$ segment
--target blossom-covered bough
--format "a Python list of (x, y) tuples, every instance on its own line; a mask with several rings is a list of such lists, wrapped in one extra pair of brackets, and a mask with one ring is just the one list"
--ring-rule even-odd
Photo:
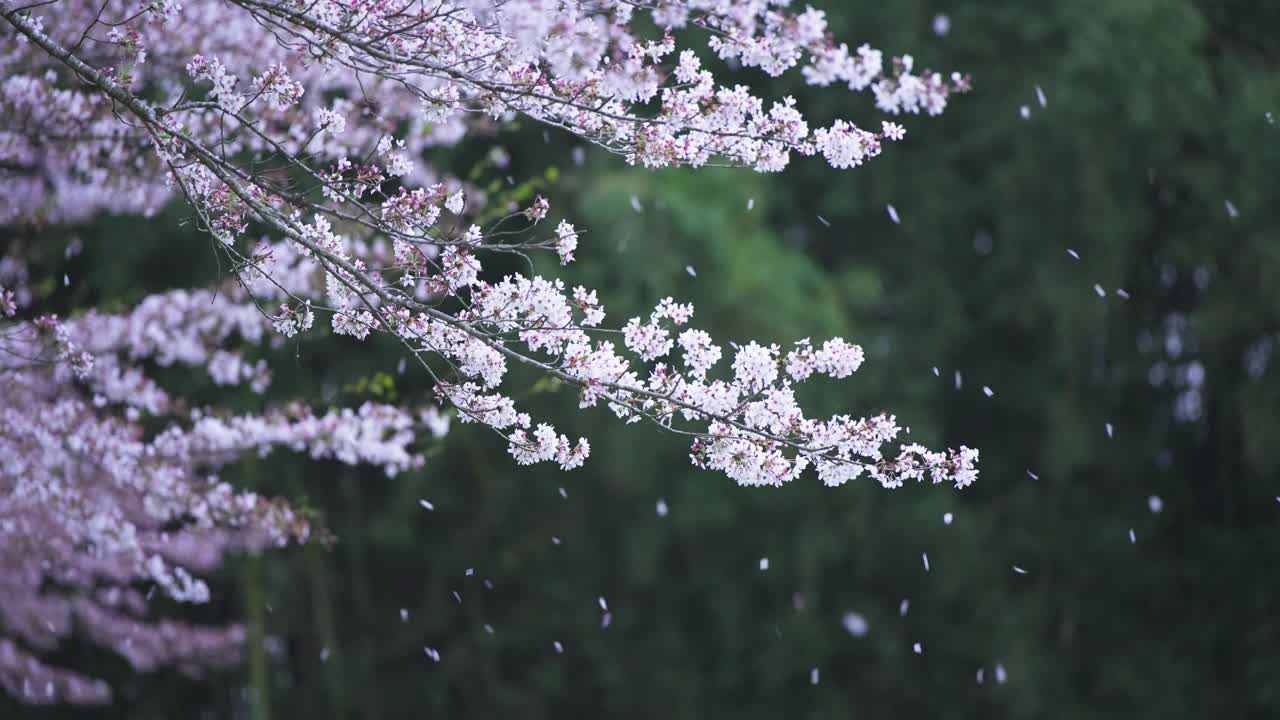
[[(580, 409), (602, 406), (626, 423), (645, 421), (690, 438), (692, 462), (748, 485), (780, 485), (810, 468), (829, 486), (867, 475), (891, 488), (920, 478), (964, 488), (977, 477), (975, 449), (934, 452), (913, 443), (882, 453), (901, 433), (892, 416), (806, 418), (793, 389), (815, 375), (846, 379), (863, 363), (862, 349), (839, 338), (782, 347), (750, 341), (727, 352), (705, 331), (690, 326), (693, 306), (662, 298), (650, 314), (608, 327), (597, 291), (526, 273), (494, 277), (481, 266), (486, 255), (547, 250), (568, 264), (579, 250), (579, 231), (567, 220), (545, 222), (551, 203), (539, 196), (529, 207), (497, 208), (479, 191), (424, 163), (428, 152), (523, 116), (570, 133), (646, 167), (727, 165), (781, 171), (794, 155), (821, 155), (836, 169), (861, 165), (906, 131), (888, 120), (875, 133), (843, 120), (813, 131), (790, 98), (767, 104), (744, 86), (720, 86), (694, 50), (677, 48), (677, 38), (701, 41), (718, 60), (776, 76), (796, 66), (810, 84), (870, 92), (887, 115), (940, 113), (968, 78), (916, 70), (909, 56), (888, 59), (867, 45), (852, 51), (829, 36), (822, 11), (793, 12), (785, 0), (598, 0), (45, 0), (0, 2), (0, 224), (32, 227), (84, 221), (101, 212), (151, 214), (173, 198), (183, 198), (232, 268), (221, 287), (154, 294), (126, 314), (28, 317), (25, 266), (14, 252), (0, 269), (0, 376), (6, 386), (0, 433), (0, 684), (26, 702), (105, 702), (110, 690), (99, 681), (41, 663), (40, 655), (77, 628), (145, 670), (163, 663), (192, 669), (232, 659), (242, 632), (143, 620), (146, 588), (157, 587), (178, 600), (201, 601), (210, 591), (198, 577), (227, 551), (306, 539), (310, 525), (283, 502), (257, 497), (218, 480), (216, 470), (246, 453), (286, 449), (399, 472), (422, 464), (415, 438), (445, 429), (440, 410), (373, 404), (321, 413), (302, 403), (244, 417), (187, 405), (147, 376), (144, 367), (177, 363), (207, 371), (214, 382), (264, 388), (271, 378), (266, 363), (247, 361), (235, 348), (278, 345), (325, 318), (338, 335), (393, 337), (459, 420), (492, 428), (518, 463), (552, 462), (567, 470), (584, 464), (590, 446), (519, 410), (504, 384), (509, 366), (524, 364), (578, 389)], [(143, 419), (163, 420), (161, 432), (144, 433)]]

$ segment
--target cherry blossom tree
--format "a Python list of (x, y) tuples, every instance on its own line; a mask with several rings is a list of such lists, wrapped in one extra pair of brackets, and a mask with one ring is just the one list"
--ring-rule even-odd
[[(84, 222), (103, 212), (151, 215), (173, 200), (183, 200), (229, 268), (221, 285), (153, 294), (127, 312), (33, 317), (23, 248), (13, 246), (0, 265), (0, 372), (5, 386), (0, 432), (0, 685), (27, 702), (106, 702), (111, 692), (101, 681), (44, 663), (40, 656), (75, 631), (123, 656), (139, 671), (170, 664), (189, 671), (234, 661), (244, 631), (146, 619), (146, 593), (156, 589), (179, 601), (202, 602), (211, 592), (201, 577), (228, 552), (308, 540), (312, 523), (285, 503), (231, 487), (217, 472), (247, 454), (290, 451), (398, 472), (422, 466), (419, 438), (445, 432), (449, 417), (490, 428), (518, 464), (549, 462), (569, 471), (588, 461), (590, 445), (519, 409), (506, 380), (509, 367), (523, 364), (578, 390), (579, 408), (688, 437), (693, 463), (749, 486), (777, 486), (811, 469), (831, 487), (865, 475), (889, 487), (924, 479), (962, 488), (976, 480), (976, 449), (936, 451), (898, 440), (901, 430), (892, 416), (807, 418), (793, 390), (815, 375), (846, 379), (864, 362), (861, 347), (839, 338), (780, 345), (755, 341), (725, 346), (691, 323), (695, 308), (674, 298), (657, 299), (651, 314), (610, 325), (597, 291), (529, 273), (494, 276), (484, 258), (544, 251), (564, 265), (589, 247), (589, 236), (565, 218), (552, 225), (548, 198), (509, 208), (424, 160), (430, 148), (466, 142), (521, 117), (567, 132), (644, 167), (727, 165), (777, 173), (795, 156), (821, 155), (835, 169), (859, 166), (905, 135), (903, 126), (888, 118), (874, 131), (843, 120), (812, 130), (791, 97), (768, 102), (743, 86), (721, 86), (703, 60), (780, 75), (797, 67), (808, 84), (868, 92), (887, 117), (940, 113), (969, 79), (916, 69), (912, 58), (836, 42), (819, 10), (792, 11), (787, 0), (188, 0), (49, 0), (31, 3), (0, 0), (0, 224), (33, 227)], [(244, 348), (278, 345), (312, 328), (317, 319), (355, 342), (382, 335), (397, 342), (440, 404), (415, 407), (375, 404), (320, 412), (304, 401), (247, 416), (190, 404), (151, 378), (146, 368), (179, 364), (207, 374), (214, 383), (266, 389), (269, 365), (245, 360)]]

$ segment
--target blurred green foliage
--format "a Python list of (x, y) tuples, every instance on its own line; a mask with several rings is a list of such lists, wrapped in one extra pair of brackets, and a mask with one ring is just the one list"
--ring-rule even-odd
[[(852, 380), (804, 388), (813, 412), (892, 410), (926, 445), (975, 445), (984, 451), (979, 484), (962, 493), (927, 485), (888, 492), (864, 482), (828, 490), (809, 477), (781, 489), (744, 489), (690, 467), (682, 439), (612, 422), (603, 410), (578, 414), (573, 393), (515, 370), (527, 406), (594, 445), (588, 466), (573, 473), (514, 467), (493, 434), (461, 425), (431, 450), (426, 470), (395, 478), (283, 456), (243, 469), (240, 480), (317, 509), (339, 540), (332, 548), (305, 547), (234, 562), (219, 579), (216, 602), (195, 617), (249, 620), (258, 639), (243, 670), (194, 682), (172, 675), (132, 677), (116, 658), (69, 647), (114, 680), (122, 699), (111, 711), (39, 711), (0, 704), (4, 717), (545, 718), (1131, 718), (1276, 717), (1280, 711), (1280, 585), (1277, 581), (1280, 375), (1268, 362), (1280, 328), (1280, 246), (1276, 172), (1280, 165), (1280, 10), (1257, 0), (908, 1), (827, 3), (837, 37), (916, 55), (917, 64), (972, 73), (976, 88), (937, 119), (907, 118), (908, 137), (865, 168), (839, 173), (814, 160), (772, 177), (725, 170), (647, 172), (594, 153), (571, 165), (565, 136), (528, 127), (504, 138), (514, 166), (478, 170), (472, 181), (525, 199), (539, 191), (583, 230), (579, 263), (561, 270), (552, 257), (535, 258), (536, 269), (594, 287), (619, 323), (668, 295), (696, 303), (696, 321), (723, 342), (842, 335), (865, 345), (870, 360)], [(218, 267), (176, 210), (146, 223), (112, 218), (82, 231), (87, 251), (67, 264), (77, 282), (48, 302), (122, 307), (149, 290), (216, 277)], [(411, 369), (397, 377), (395, 347), (314, 333), (274, 357), (277, 397), (306, 392), (317, 404), (427, 397), (427, 381)], [(815, 118), (878, 122), (869, 98), (744, 75), (774, 94), (794, 93)], [(1194, 360), (1204, 368), (1199, 417), (1179, 422), (1173, 409), (1185, 389), (1151, 381)], [(849, 610), (867, 618), (869, 634), (854, 638), (841, 625)], [(192, 385), (193, 398), (226, 401), (220, 390)], [(935, 38), (932, 17), (946, 12), (952, 30)], [(1176, 358), (1167, 351), (1170, 323), (1182, 328)], [(607, 599), (613, 623), (602, 630), (598, 596)]]

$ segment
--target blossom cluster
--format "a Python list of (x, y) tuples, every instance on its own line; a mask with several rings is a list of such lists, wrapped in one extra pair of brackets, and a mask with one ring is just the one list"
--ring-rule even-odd
[(104, 703), (111, 691), (103, 682), (39, 659), (74, 633), (121, 654), (138, 672), (173, 665), (191, 672), (236, 662), (245, 634), (240, 626), (210, 627), (149, 617), (147, 586), (183, 602), (207, 602), (211, 591), (200, 575), (217, 567), (226, 552), (307, 540), (313, 533), (310, 521), (283, 501), (236, 488), (219, 477), (219, 470), (247, 455), (285, 450), (345, 463), (378, 466), (390, 476), (423, 466), (417, 437), (446, 431), (448, 422), (433, 405), (422, 410), (375, 403), (317, 412), (304, 403), (270, 407), (257, 414), (236, 414), (188, 404), (151, 377), (148, 367), (183, 366), (205, 372), (215, 384), (244, 384), (260, 393), (271, 379), (264, 359), (249, 361), (241, 351), (282, 342), (270, 319), (234, 285), (213, 290), (176, 290), (147, 297), (125, 314), (90, 311), (73, 317), (27, 316), (26, 269), (15, 255), (0, 260), (0, 278), (13, 286), (14, 308), (0, 328), (0, 380), (5, 388), (0, 416), (0, 687), (27, 703)]
[[(166, 179), (185, 165), (166, 161), (148, 146), (168, 143), (164, 133), (118, 120), (109, 97), (68, 80), (75, 74), (45, 46), (11, 24), (19, 20), (98, 72), (115, 91), (137, 95), (184, 134), (223, 154), (290, 154), (311, 178), (333, 192), (320, 162), (358, 169), (360, 158), (382, 154), (382, 175), (428, 185), (432, 172), (415, 161), (425, 147), (462, 141), (468, 133), (519, 114), (574, 133), (646, 167), (727, 163), (773, 172), (786, 167), (793, 153), (823, 155), (837, 169), (857, 164), (905, 134), (895, 121), (867, 130), (844, 119), (813, 129), (790, 97), (768, 102), (745, 86), (720, 84), (693, 48), (680, 48), (675, 36), (706, 34), (706, 46), (716, 58), (777, 75), (799, 65), (806, 83), (870, 93), (878, 110), (892, 115), (941, 113), (954, 93), (969, 89), (967, 76), (918, 69), (912, 55), (891, 57), (864, 44), (853, 51), (833, 39), (823, 12), (810, 8), (797, 14), (770, 0), (681, 0), (656, 4), (462, 0), (424, 5), (405, 0), (374, 3), (280, 0), (196, 0), (135, 5), (134, 0), (63, 0), (55, 10), (7, 11), (0, 65), (0, 162), (13, 171), (0, 206), (0, 222), (38, 218), (57, 222), (81, 220), (100, 209), (153, 212), (176, 187)], [(644, 37), (638, 15), (667, 30), (661, 37)], [(406, 128), (391, 148), (380, 147), (398, 127)]]
[[(932, 452), (912, 443), (887, 458), (881, 448), (899, 439), (901, 431), (892, 417), (856, 418), (840, 415), (823, 420), (807, 418), (795, 398), (795, 387), (818, 374), (844, 380), (862, 366), (863, 349), (838, 337), (816, 344), (805, 338), (788, 351), (753, 341), (734, 347), (726, 376), (713, 378), (715, 368), (727, 354), (705, 330), (689, 327), (695, 308), (667, 297), (646, 318), (632, 317), (615, 330), (601, 326), (607, 314), (595, 291), (581, 286), (570, 289), (562, 281), (516, 274), (486, 281), (478, 252), (487, 245), (447, 245), (437, 260), (423, 264), (428, 274), (418, 281), (460, 304), (457, 313), (446, 313), (403, 292), (350, 250), (353, 245), (319, 214), (309, 224), (296, 217), (289, 221), (301, 259), (313, 259), (323, 270), (334, 332), (363, 339), (376, 332), (394, 336), (429, 370), (439, 396), (459, 410), (463, 421), (486, 424), (507, 438), (509, 453), (520, 463), (555, 462), (566, 470), (581, 465), (590, 451), (586, 438), (573, 443), (548, 423), (536, 421), (502, 391), (511, 363), (527, 364), (578, 388), (580, 409), (603, 404), (625, 423), (645, 420), (694, 436), (692, 459), (698, 466), (721, 471), (742, 485), (779, 485), (811, 467), (827, 485), (837, 485), (866, 474), (889, 488), (921, 478), (965, 487), (976, 479), (975, 450)], [(572, 227), (564, 220), (546, 246), (561, 248)], [(537, 218), (550, 210), (544, 197), (524, 216)], [(408, 251), (397, 249), (392, 263), (403, 263)], [(622, 347), (609, 339), (621, 335)], [(681, 358), (670, 357), (678, 345)]]
[[(977, 478), (975, 449), (934, 451), (906, 442), (893, 416), (808, 418), (795, 396), (799, 386), (815, 377), (847, 379), (865, 360), (861, 348), (838, 337), (783, 346), (755, 341), (724, 345), (692, 322), (694, 306), (666, 297), (648, 315), (609, 325), (597, 290), (531, 274), (498, 275), (484, 261), (490, 254), (545, 250), (566, 266), (590, 246), (590, 235), (568, 219), (550, 220), (551, 202), (542, 195), (494, 220), (485, 193), (423, 162), (429, 148), (485, 136), (522, 115), (651, 168), (725, 164), (776, 173), (798, 156), (820, 155), (834, 168), (859, 167), (905, 136), (902, 115), (938, 115), (969, 78), (916, 69), (915, 59), (835, 42), (821, 11), (791, 12), (777, 0), (665, 0), (650, 4), (611, 0), (477, 0), (346, 2), (338, 0), (62, 0), (55, 5), (0, 6), (0, 226), (83, 222), (103, 211), (150, 215), (174, 198), (183, 200), (233, 271), (220, 287), (173, 290), (147, 297), (125, 314), (28, 315), (32, 297), (22, 263), (0, 258), (0, 380), (13, 389), (0, 415), (0, 683), (25, 702), (99, 702), (110, 692), (101, 683), (38, 659), (81, 625), (141, 670), (168, 663), (187, 668), (233, 656), (243, 632), (150, 621), (136, 587), (149, 584), (179, 600), (202, 602), (211, 591), (200, 577), (228, 551), (308, 538), (311, 526), (286, 504), (231, 487), (217, 473), (246, 454), (286, 450), (397, 473), (422, 466), (416, 438), (448, 427), (439, 410), (374, 404), (320, 412), (300, 403), (239, 415), (192, 405), (153, 378), (147, 368), (179, 365), (205, 373), (214, 383), (265, 392), (271, 382), (268, 349), (296, 341), (324, 322), (343, 343), (387, 337), (402, 345), (419, 378), (464, 421), (501, 434), (513, 461), (577, 468), (589, 460), (590, 444), (517, 407), (507, 371), (523, 364), (576, 389), (580, 410), (602, 406), (624, 423), (646, 422), (691, 437), (691, 462), (747, 486), (780, 485), (811, 469), (828, 486), (867, 476), (891, 488), (913, 479), (965, 487)], [(869, 93), (885, 118), (876, 131), (842, 119), (813, 129), (793, 98), (769, 99), (717, 80), (712, 61), (779, 75), (797, 66), (806, 83)], [(682, 45), (703, 36), (706, 55)]]

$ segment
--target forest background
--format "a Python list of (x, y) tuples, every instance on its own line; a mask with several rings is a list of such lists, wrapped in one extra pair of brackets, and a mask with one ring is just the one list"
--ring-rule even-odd
[[(593, 457), (577, 472), (515, 467), (491, 433), (459, 424), (433, 445), (425, 468), (388, 480), (377, 472), (283, 455), (243, 463), (226, 477), (317, 510), (338, 541), (237, 559), (216, 576), (211, 605), (175, 610), (205, 621), (247, 620), (251, 639), (242, 668), (193, 680), (171, 672), (132, 677), (121, 659), (87, 646), (68, 646), (60, 659), (110, 680), (119, 698), (110, 709), (29, 708), (0, 695), (0, 717), (519, 718), (1248, 718), (1280, 715), (1280, 443), (1280, 370), (1273, 361), (1280, 328), (1280, 5), (1253, 0), (910, 0), (827, 4), (837, 37), (915, 55), (919, 65), (971, 72), (976, 89), (934, 120), (907, 119), (908, 138), (857, 172), (799, 160), (779, 176), (732, 170), (641, 170), (530, 124), (431, 158), (503, 198), (524, 201), (541, 192), (584, 229), (579, 263), (558, 271), (567, 281), (597, 287), (615, 318), (646, 313), (656, 296), (694, 301), (702, 324), (725, 339), (843, 336), (868, 348), (868, 362), (855, 378), (811, 399), (813, 412), (893, 410), (921, 443), (982, 448), (981, 480), (963, 492), (925, 485), (889, 492), (868, 481), (828, 490), (809, 477), (781, 488), (746, 489), (692, 467), (680, 439), (571, 412), (574, 393), (548, 382), (533, 384), (521, 403), (593, 442)], [(221, 269), (180, 205), (149, 221), (120, 217), (41, 236), (39, 309), (124, 308), (150, 292), (212, 281)], [(392, 342), (355, 343), (318, 329), (273, 357), (279, 397), (324, 388), (316, 404), (349, 405), (370, 397), (427, 397), (429, 385), (403, 373)], [(808, 90), (794, 77), (770, 83), (744, 73), (765, 95), (793, 94), (816, 121), (876, 118), (865, 97)], [(171, 371), (192, 397), (252, 409), (265, 401)]]

